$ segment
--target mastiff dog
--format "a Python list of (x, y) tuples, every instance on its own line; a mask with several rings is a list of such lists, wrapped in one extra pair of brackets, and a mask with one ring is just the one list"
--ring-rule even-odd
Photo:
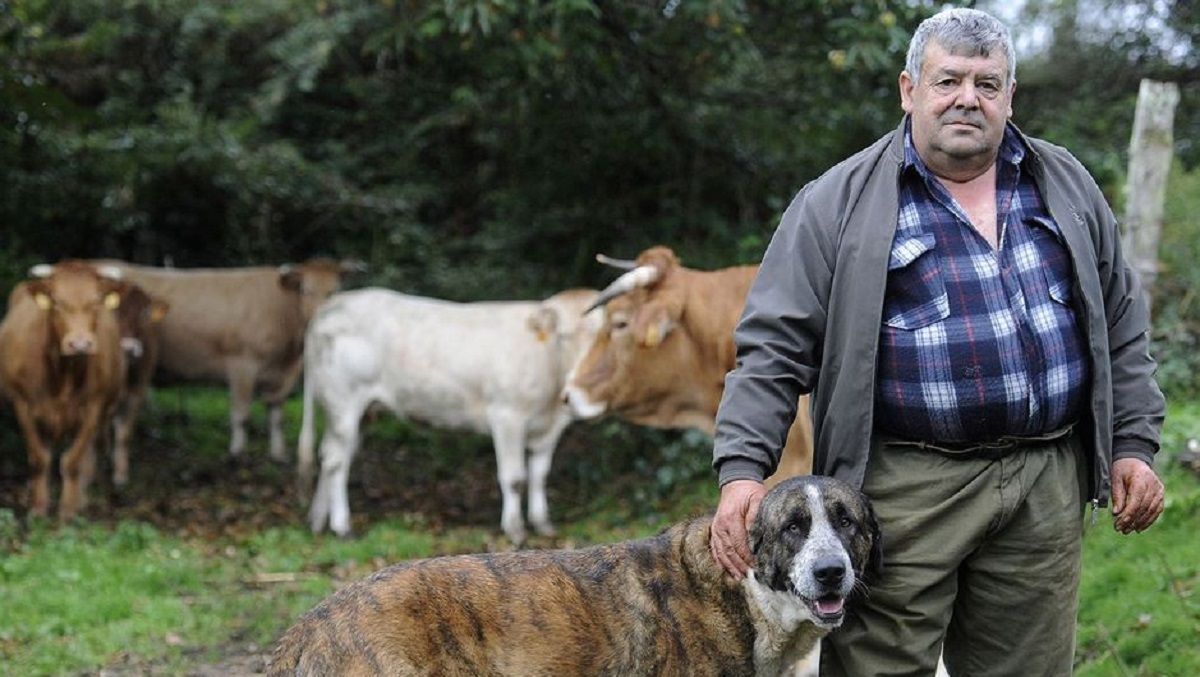
[(756, 566), (742, 581), (733, 581), (714, 561), (709, 549), (710, 516), (672, 526), (655, 537), (577, 550), (549, 550), (440, 557), (391, 566), (338, 591), (307, 613), (280, 638), (268, 670), (269, 675), (508, 675), (512, 676), (611, 675), (620, 677), (674, 675), (777, 675), (803, 657), (826, 633), (841, 624), (847, 600), (864, 586), (864, 577), (880, 565), (880, 536), (873, 512), (864, 496), (839, 480), (799, 476), (779, 484), (766, 495), (749, 533)]

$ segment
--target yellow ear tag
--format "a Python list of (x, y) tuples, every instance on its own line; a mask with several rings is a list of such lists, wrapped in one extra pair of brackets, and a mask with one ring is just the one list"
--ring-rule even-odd
[(536, 333), (536, 338), (538, 342), (544, 342), (548, 340), (549, 336), (549, 332), (544, 329), (539, 328)]
[(116, 309), (120, 304), (120, 295), (116, 292), (109, 292), (104, 298), (104, 304), (107, 309), (112, 310)]
[(657, 324), (652, 324), (647, 330), (643, 341), (645, 346), (651, 348), (657, 347), (662, 339), (659, 327)]
[(47, 295), (43, 293), (38, 293), (34, 295), (34, 299), (38, 307), (43, 310), (46, 311), (50, 310), (53, 304), (52, 299)]

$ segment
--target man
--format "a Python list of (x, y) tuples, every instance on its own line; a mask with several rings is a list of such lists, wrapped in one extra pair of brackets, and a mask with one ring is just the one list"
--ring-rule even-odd
[(1148, 350), (1148, 314), (1135, 276), (1123, 258), (1114, 217), (1087, 171), (1063, 148), (1026, 136), (1008, 122), (1015, 85), (1014, 51), (1006, 26), (982, 11), (953, 8), (924, 21), (914, 35), (899, 83), (904, 119), (898, 129), (802, 188), (784, 215), (767, 252), (736, 332), (739, 364), (728, 376), (716, 424), (714, 460), (723, 487), (710, 542), (714, 557), (732, 576), (742, 577), (750, 565), (745, 529), (763, 495), (761, 480), (774, 469), (799, 393), (812, 391), (816, 472), (850, 481), (872, 498), (882, 529), (886, 566), (867, 598), (824, 643), (822, 675), (933, 675), (940, 647), (952, 675), (1065, 675), (1071, 672), (1085, 500), (1097, 508), (1111, 500), (1116, 530), (1127, 534), (1148, 528), (1163, 510), (1163, 488), (1151, 467), (1165, 410)]

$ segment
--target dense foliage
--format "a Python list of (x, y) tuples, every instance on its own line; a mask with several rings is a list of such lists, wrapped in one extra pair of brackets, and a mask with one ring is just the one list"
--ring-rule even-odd
[[(784, 205), (803, 183), (894, 126), (899, 114), (896, 80), (913, 27), (943, 3), (905, 0), (619, 0), (435, 0), (76, 0), (0, 0), (0, 286), (6, 289), (31, 263), (71, 256), (114, 256), (149, 263), (188, 266), (281, 262), (321, 254), (360, 258), (369, 264), (368, 282), (456, 299), (537, 296), (568, 285), (603, 285), (612, 276), (591, 261), (596, 251), (626, 257), (653, 243), (669, 243), (693, 266), (714, 267), (757, 260)], [(1016, 119), (1027, 131), (1067, 145), (1083, 159), (1115, 202), (1119, 200), (1138, 79), (1149, 76), (1181, 83), (1176, 142), (1184, 169), (1200, 164), (1200, 60), (1194, 47), (1200, 24), (1192, 2), (1127, 3), (1110, 0), (1026, 0), (1024, 13), (1011, 17), (1020, 52)]]

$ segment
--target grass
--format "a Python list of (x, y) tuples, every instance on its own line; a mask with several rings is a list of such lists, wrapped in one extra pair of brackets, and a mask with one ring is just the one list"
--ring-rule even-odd
[[(261, 655), (291, 622), (332, 590), (388, 563), (414, 557), (506, 548), (498, 533), (499, 497), (487, 438), (441, 432), (385, 419), (370, 424), (352, 476), (351, 493), (357, 538), (346, 540), (308, 534), (289, 468), (267, 462), (263, 430), (253, 429), (248, 460), (232, 465), (224, 452), (227, 441), (225, 399), (218, 391), (183, 389), (160, 393), (144, 422), (127, 497), (118, 497), (98, 481), (89, 520), (64, 527), (19, 521), (16, 506), (24, 478), (19, 441), (5, 419), (0, 429), (0, 674), (49, 675), (110, 670), (174, 675), (229, 660), (234, 655)], [(1076, 674), (1085, 676), (1200, 675), (1200, 546), (1200, 484), (1190, 472), (1168, 462), (1162, 470), (1170, 498), (1160, 523), (1144, 534), (1121, 537), (1102, 514), (1086, 536)], [(534, 545), (568, 547), (642, 536), (715, 505), (716, 495), (707, 466), (707, 442), (702, 436), (660, 433), (614, 424), (574, 427), (563, 440), (550, 483), (551, 505), (561, 536)], [(1182, 449), (1186, 437), (1200, 429), (1200, 405), (1178, 404), (1171, 407), (1164, 439), (1165, 454)], [(300, 414), (292, 402), (287, 414), (294, 427)]]

